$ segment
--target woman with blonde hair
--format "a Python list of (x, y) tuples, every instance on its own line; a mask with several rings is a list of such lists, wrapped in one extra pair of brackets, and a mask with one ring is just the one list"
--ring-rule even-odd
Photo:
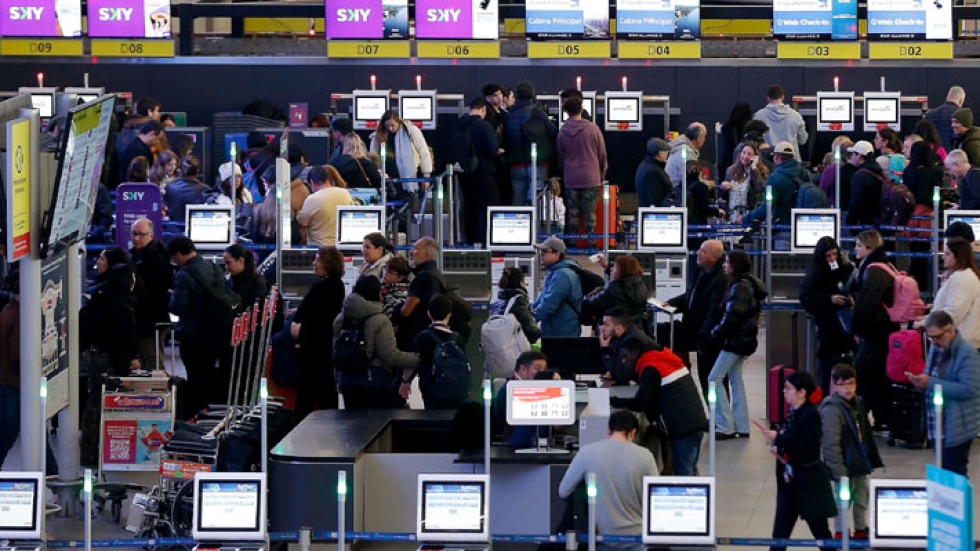
[(379, 188), (381, 180), (377, 165), (369, 159), (366, 146), (360, 136), (352, 132), (343, 138), (341, 154), (334, 159), (330, 163), (348, 183), (350, 188)]

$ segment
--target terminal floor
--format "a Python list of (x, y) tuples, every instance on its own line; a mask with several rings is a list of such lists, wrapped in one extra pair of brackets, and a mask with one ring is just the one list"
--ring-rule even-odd
[[(717, 535), (725, 537), (768, 537), (771, 530), (775, 501), (774, 459), (764, 441), (754, 430), (751, 438), (716, 442), (716, 475), (718, 480)], [(909, 450), (902, 447), (888, 447), (880, 435), (877, 440), (887, 467), (873, 476), (884, 478), (924, 478), (925, 465), (931, 463), (934, 456), (932, 450)], [(765, 407), (765, 376), (764, 343), (760, 343), (759, 352), (749, 359), (744, 370), (749, 396), (750, 415), (754, 419), (763, 419)], [(81, 539), (83, 535), (83, 524), (80, 518), (53, 518), (48, 524), (48, 532), (52, 539)], [(133, 537), (123, 527), (113, 523), (107, 511), (93, 521), (93, 538), (100, 539)], [(405, 543), (367, 543), (368, 548), (389, 551), (415, 550), (417, 546)], [(970, 464), (972, 474), (980, 472), (980, 445), (973, 445)], [(4, 470), (15, 470), (19, 465), (19, 451), (15, 447), (4, 466)], [(700, 472), (707, 473), (709, 468), (706, 442), (701, 457)], [(809, 532), (801, 521), (793, 535), (797, 538), (810, 538)], [(140, 483), (154, 484), (155, 476), (147, 473)], [(500, 548), (531, 549), (529, 545), (499, 545)], [(974, 524), (980, 519), (980, 508), (974, 508)], [(317, 545), (321, 549), (335, 549), (337, 546)], [(123, 507), (123, 525), (128, 504)]]

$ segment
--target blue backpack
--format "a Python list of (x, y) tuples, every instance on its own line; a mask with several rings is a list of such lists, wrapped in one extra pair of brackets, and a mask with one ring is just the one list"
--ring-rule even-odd
[(809, 181), (805, 181), (800, 177), (796, 177), (797, 189), (795, 205), (796, 208), (805, 208), (809, 209), (822, 208), (830, 208), (830, 202), (826, 193), (820, 188)]

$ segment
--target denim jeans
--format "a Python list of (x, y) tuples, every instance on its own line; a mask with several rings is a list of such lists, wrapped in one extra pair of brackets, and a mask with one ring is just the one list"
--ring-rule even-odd
[(566, 231), (570, 233), (579, 233), (580, 219), (584, 222), (583, 233), (590, 234), (596, 232), (596, 224), (597, 220), (596, 211), (600, 187), (591, 187), (593, 188), (565, 189), (564, 201), (566, 208)]
[(694, 476), (696, 471), (698, 461), (701, 448), (701, 444), (704, 433), (699, 432), (694, 434), (673, 440), (671, 440), (671, 452), (674, 476)]
[(942, 468), (960, 474), (964, 476), (968, 476), (968, 465), (971, 445), (973, 440), (971, 439), (964, 443), (956, 446), (943, 448)]
[[(714, 381), (716, 385), (716, 431), (731, 435), (733, 432), (746, 433), (750, 431), (746, 389), (743, 379), (742, 373), (745, 357), (728, 351), (722, 351), (718, 357), (708, 377), (709, 382)], [(723, 389), (723, 381), (726, 375), (729, 377), (731, 388), (732, 399), (730, 404), (727, 393)]]
[(534, 189), (532, 190), (529, 185), (532, 175), (532, 166), (528, 165), (516, 165), (511, 167), (510, 173), (512, 189), (512, 204), (515, 206), (521, 206), (530, 205), (532, 201), (531, 193), (535, 192), (543, 187), (547, 171), (547, 165), (538, 165)]

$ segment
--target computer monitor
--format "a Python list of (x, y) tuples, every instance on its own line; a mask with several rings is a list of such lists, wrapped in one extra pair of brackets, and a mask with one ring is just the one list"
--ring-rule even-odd
[(648, 476), (643, 478), (643, 522), (642, 543), (649, 545), (706, 545), (711, 546), (715, 544), (715, 477), (656, 477)]
[(185, 233), (195, 244), (198, 250), (222, 251), (235, 242), (235, 205), (185, 205)]
[(605, 127), (606, 131), (627, 130), (642, 130), (642, 93), (622, 92), (615, 92), (607, 91), (605, 99)]
[[(596, 92), (583, 92), (582, 103), (583, 112), (587, 113), (591, 116), (593, 121), (597, 120), (595, 108), (596, 102)], [(568, 120), (568, 114), (563, 110), (559, 109), (560, 113), (559, 115), (561, 124)]]
[(66, 87), (63, 93), (75, 95), (77, 103), (78, 104), (88, 103), (106, 94), (104, 88)]
[(369, 91), (353, 90), (353, 125), (356, 130), (372, 130), (376, 129), (381, 118), (385, 112), (389, 110), (390, 91), (386, 90), (373, 90)]
[(336, 246), (339, 251), (360, 251), (365, 237), (369, 234), (377, 232), (384, 233), (385, 215), (384, 206), (338, 206), (336, 210)]
[(30, 94), (32, 107), (39, 110), (41, 119), (49, 119), (55, 115), (56, 98), (57, 88), (31, 88), (21, 87), (18, 92)]
[(417, 126), (424, 130), (435, 130), (437, 115), (436, 91), (412, 90), (413, 91), (404, 90), (399, 92), (398, 98), (399, 104), (399, 114), (402, 119), (410, 121)]
[(266, 475), (262, 473), (219, 473), (208, 472), (196, 474), (194, 478), (194, 495), (192, 537), (200, 541), (260, 541), (266, 539), (267, 506), (266, 493)]
[(599, 337), (541, 336), (541, 351), (548, 359), (548, 367), (561, 373), (564, 378), (575, 379), (577, 375), (602, 375), (607, 371), (603, 362)]
[(840, 236), (840, 211), (836, 209), (791, 209), (791, 248), (793, 252), (812, 252), (821, 238), (828, 236), (839, 242)]
[(948, 228), (953, 222), (964, 222), (972, 227), (975, 237), (980, 237), (980, 211), (950, 210), (944, 210), (944, 228)]
[(416, 535), (418, 541), (431, 543), (454, 542), (484, 543), (489, 541), (489, 477), (484, 474), (420, 474), (418, 478), (417, 529)]
[(879, 479), (871, 478), (870, 483), (870, 544), (872, 548), (890, 547), (913, 548), (925, 548), (927, 544), (928, 526), (928, 500), (925, 480), (895, 479)]
[(38, 472), (0, 472), (0, 540), (42, 540), (42, 516), (44, 512), (44, 501), (43, 496), (44, 486), (42, 473)]
[(534, 252), (534, 244), (536, 221), (535, 211), (533, 207), (487, 207), (487, 228), (486, 245), (489, 250), (495, 252)]
[(900, 119), (900, 99), (897, 97), (870, 97), (866, 96), (864, 99), (864, 115), (866, 123), (871, 124), (884, 124), (888, 125), (897, 124)]
[(637, 212), (638, 230), (637, 250), (643, 251), (666, 252), (687, 252), (687, 209), (672, 207), (642, 207)]
[(507, 423), (514, 426), (535, 425), (553, 426), (575, 424), (575, 382), (568, 380), (532, 380), (530, 381), (510, 381), (506, 387), (506, 417)]
[(818, 124), (844, 124), (853, 122), (853, 97), (841, 96), (834, 96), (828, 97), (818, 96), (817, 108), (818, 112)]

